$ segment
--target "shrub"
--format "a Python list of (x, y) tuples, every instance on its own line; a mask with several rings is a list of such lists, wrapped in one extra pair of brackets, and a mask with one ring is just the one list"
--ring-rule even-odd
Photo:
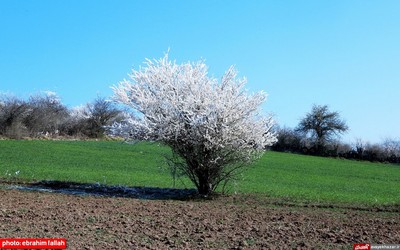
[(138, 71), (134, 70), (130, 76), (132, 82), (125, 80), (114, 88), (116, 100), (133, 108), (141, 114), (137, 119), (131, 119), (122, 124), (113, 126), (112, 133), (116, 135), (121, 135), (127, 138), (158, 141), (170, 146), (178, 158), (173, 165), (182, 173), (189, 177), (196, 186), (200, 195), (209, 195), (216, 189), (218, 185), (231, 179), (244, 165), (261, 156), (265, 147), (273, 144), (276, 140), (275, 134), (271, 131), (273, 123), (272, 117), (262, 117), (258, 115), (259, 108), (265, 99), (265, 94), (261, 92), (254, 95), (248, 95), (243, 89), (246, 80), (236, 78), (237, 72), (233, 67), (229, 68), (222, 78), (220, 83), (215, 79), (208, 76), (206, 65), (202, 62), (181, 64), (177, 64), (168, 60), (168, 54), (163, 59), (152, 61), (148, 60), (146, 66)]

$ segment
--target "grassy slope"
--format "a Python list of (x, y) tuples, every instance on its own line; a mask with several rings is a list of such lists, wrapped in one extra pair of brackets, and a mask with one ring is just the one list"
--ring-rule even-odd
[(245, 179), (239, 187), (245, 192), (261, 192), (277, 197), (288, 197), (292, 199), (314, 201), (327, 201), (351, 203), (386, 204), (400, 204), (400, 166), (386, 164), (354, 161), (301, 155), (273, 152), (268, 152), (265, 156), (253, 165), (253, 168), (249, 168), (244, 175)]
[(170, 187), (172, 182), (168, 171), (161, 169), (162, 159), (159, 155), (170, 152), (167, 148), (159, 147), (154, 144), (149, 144), (131, 145), (119, 142), (91, 141), (0, 141), (0, 177), (5, 175), (7, 171), (14, 176), (16, 171), (20, 170), (18, 177), (40, 180), (49, 179), (92, 183), (97, 182), (103, 184), (149, 186)]
[[(104, 184), (140, 186), (172, 187), (173, 183), (168, 171), (165, 167), (161, 155), (170, 153), (169, 149), (165, 147), (160, 147), (156, 144), (142, 143), (131, 145), (118, 142), (92, 141), (87, 142), (75, 141), (0, 141), (0, 177), (15, 178), (15, 172), (19, 170), (18, 178), (41, 180), (45, 179), (74, 181), (81, 182), (98, 182)], [(259, 193), (274, 197), (283, 198), (300, 201), (369, 204), (400, 204), (400, 167), (394, 165), (333, 159), (298, 155), (273, 152), (268, 152), (265, 156), (243, 173), (243, 179), (235, 183), (230, 189), (242, 193)], [(184, 179), (184, 184), (177, 182), (177, 187), (192, 187), (190, 183)]]

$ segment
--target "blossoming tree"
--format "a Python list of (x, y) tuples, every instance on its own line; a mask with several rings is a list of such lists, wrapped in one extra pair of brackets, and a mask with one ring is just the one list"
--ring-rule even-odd
[(116, 101), (127, 105), (139, 112), (140, 116), (112, 125), (111, 134), (131, 139), (158, 141), (171, 147), (175, 155), (181, 160), (175, 161), (174, 167), (189, 178), (194, 183), (200, 195), (209, 195), (216, 189), (218, 185), (231, 179), (237, 172), (241, 168), (262, 155), (266, 146), (272, 145), (276, 140), (276, 136), (271, 130), (274, 122), (271, 116), (263, 116), (259, 115), (260, 107), (267, 95), (262, 92), (250, 95), (243, 89), (247, 79), (238, 79), (236, 70), (232, 66), (227, 70), (220, 81), (208, 75), (208, 67), (201, 61), (193, 63), (178, 64), (174, 61), (170, 61), (167, 53), (163, 58), (156, 60), (146, 60), (145, 67), (131, 71), (130, 80), (124, 80), (117, 85), (113, 87)]

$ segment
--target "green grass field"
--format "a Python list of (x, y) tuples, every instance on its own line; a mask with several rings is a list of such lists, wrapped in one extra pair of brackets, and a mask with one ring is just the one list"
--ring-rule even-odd
[[(170, 154), (169, 148), (153, 143), (128, 144), (114, 141), (25, 141), (3, 140), (0, 144), (0, 178), (4, 179), (45, 180), (56, 180), (117, 185), (157, 187), (173, 187), (173, 181), (161, 155)], [(243, 193), (249, 193), (299, 202), (377, 205), (400, 205), (400, 166), (395, 165), (316, 157), (274, 152), (267, 152), (262, 158), (243, 172), (241, 178), (231, 184), (229, 188), (230, 192)], [(188, 179), (176, 180), (176, 187), (183, 188), (193, 188)]]

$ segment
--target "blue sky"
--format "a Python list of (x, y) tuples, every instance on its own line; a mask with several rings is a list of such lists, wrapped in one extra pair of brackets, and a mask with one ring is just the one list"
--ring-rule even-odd
[(186, 1), (182, 0), (100, 1), (83, 0), (53, 1), (0, 0), (0, 92), (23, 97), (42, 91), (55, 91), (62, 99), (63, 103), (71, 107), (89, 102), (98, 96), (112, 96), (111, 86), (126, 78), (132, 67), (137, 69), (146, 58), (160, 58), (170, 47), (170, 57), (180, 62), (195, 61), (203, 58), (209, 66), (211, 75), (218, 77), (233, 63), (242, 75), (248, 78), (247, 88), (252, 92), (263, 90), (270, 94), (263, 108), (267, 112), (272, 112), (281, 126), (295, 127), (299, 121), (311, 108), (313, 104), (327, 104), (332, 110), (339, 111), (350, 127), (350, 131), (342, 138), (350, 143), (358, 137), (376, 143), (387, 137), (400, 138), (400, 1), (341, 0), (333, 1), (252, 1), (218, 0)]

